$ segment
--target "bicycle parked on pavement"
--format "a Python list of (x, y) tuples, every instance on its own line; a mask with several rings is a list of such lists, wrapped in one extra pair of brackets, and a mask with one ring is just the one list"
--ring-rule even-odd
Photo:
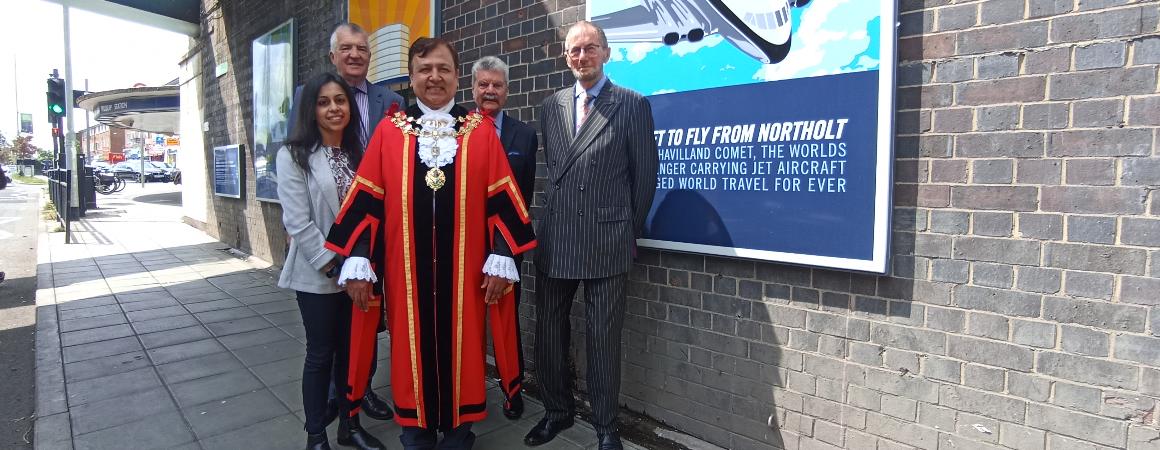
[(93, 176), (93, 184), (96, 191), (102, 194), (108, 195), (113, 193), (122, 191), (126, 186), (127, 184), (124, 179), (113, 174), (102, 171), (98, 172), (95, 172)]

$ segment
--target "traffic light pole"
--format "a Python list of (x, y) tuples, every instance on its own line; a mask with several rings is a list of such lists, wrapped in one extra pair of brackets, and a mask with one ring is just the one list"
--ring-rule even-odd
[(63, 17), (63, 35), (65, 55), (64, 62), (65, 69), (64, 104), (66, 128), (62, 130), (64, 137), (64, 151), (66, 155), (66, 166), (69, 170), (70, 178), (69, 186), (70, 192), (69, 211), (80, 211), (79, 175), (83, 168), (78, 166), (77, 149), (75, 143), (74, 120), (74, 103), (72, 82), (71, 45), (70, 9), (69, 5), (62, 5)]

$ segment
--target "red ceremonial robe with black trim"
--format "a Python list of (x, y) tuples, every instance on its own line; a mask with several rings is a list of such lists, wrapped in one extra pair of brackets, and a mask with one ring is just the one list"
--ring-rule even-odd
[[(388, 114), (371, 138), (353, 184), (329, 233), (327, 247), (341, 255), (367, 256), (384, 283), (383, 290), (391, 339), (391, 385), (399, 425), (444, 430), (486, 418), (486, 395), (483, 340), (485, 311), (482, 266), (490, 253), (513, 256), (536, 247), (530, 217), (490, 119), (455, 105), (450, 114), (460, 120), (457, 152), (453, 162), (442, 167), (447, 183), (435, 191), (424, 182), (429, 169), (418, 157), (416, 136), (405, 132), (406, 115), (418, 119), (423, 113), (414, 105), (404, 113)], [(499, 301), (514, 306), (514, 291), (509, 290)], [(352, 339), (375, 339), (373, 334)], [(351, 386), (359, 386), (360, 380), (351, 379)]]

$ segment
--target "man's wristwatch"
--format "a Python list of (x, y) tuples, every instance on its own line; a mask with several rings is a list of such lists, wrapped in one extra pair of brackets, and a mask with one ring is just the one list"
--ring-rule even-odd
[(340, 257), (336, 257), (332, 262), (333, 264), (330, 269), (326, 271), (325, 275), (329, 278), (334, 278), (338, 277), (341, 272), (342, 264)]

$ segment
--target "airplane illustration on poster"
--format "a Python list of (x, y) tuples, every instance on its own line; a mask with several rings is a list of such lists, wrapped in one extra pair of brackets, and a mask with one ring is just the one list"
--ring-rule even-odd
[(793, 20), (790, 8), (805, 6), (811, 0), (782, 0), (764, 1), (742, 0), (642, 0), (640, 5), (592, 17), (592, 22), (603, 28), (610, 43), (662, 43), (671, 47), (682, 41), (699, 42), (707, 36), (717, 34), (751, 57), (765, 64), (775, 64), (784, 60), (790, 51)]

